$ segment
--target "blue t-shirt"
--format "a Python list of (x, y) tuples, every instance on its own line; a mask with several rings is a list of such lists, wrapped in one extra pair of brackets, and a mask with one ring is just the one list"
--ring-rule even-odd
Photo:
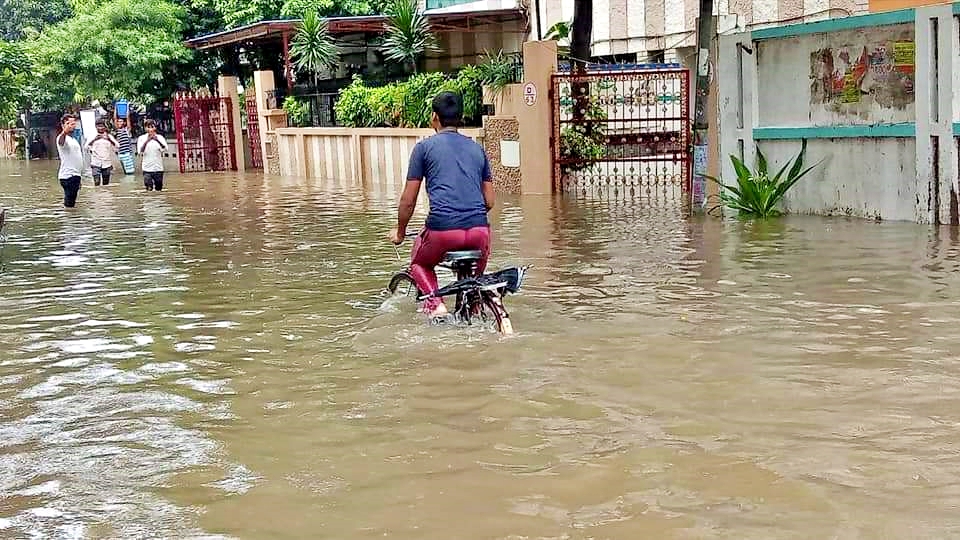
[(487, 211), (481, 183), (493, 180), (488, 159), (482, 147), (470, 138), (451, 130), (439, 132), (417, 143), (412, 152), (407, 176), (409, 180), (425, 179), (430, 208), (425, 227), (434, 230), (456, 230), (488, 225)]

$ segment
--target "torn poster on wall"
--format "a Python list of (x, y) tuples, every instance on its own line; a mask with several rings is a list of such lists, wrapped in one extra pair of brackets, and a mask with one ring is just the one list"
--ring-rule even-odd
[(882, 42), (878, 44), (819, 49), (811, 53), (811, 105), (822, 105), (831, 110), (842, 113), (850, 109), (860, 109), (855, 104), (867, 105), (874, 103), (882, 107), (902, 109), (914, 103), (915, 61), (915, 43), (911, 40)]

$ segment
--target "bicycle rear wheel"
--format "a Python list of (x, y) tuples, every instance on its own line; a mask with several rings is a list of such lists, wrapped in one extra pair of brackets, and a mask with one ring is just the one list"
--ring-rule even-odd
[(502, 298), (498, 293), (486, 291), (482, 295), (482, 299), (485, 310), (490, 312), (496, 324), (497, 330), (502, 334), (513, 334), (514, 332), (510, 318), (508, 313), (502, 302)]

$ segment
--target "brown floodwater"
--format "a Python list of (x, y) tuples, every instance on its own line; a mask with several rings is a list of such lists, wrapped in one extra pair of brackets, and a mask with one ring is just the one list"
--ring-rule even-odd
[(146, 194), (132, 177), (95, 190), (86, 179), (77, 210), (64, 211), (52, 164), (0, 162), (0, 205), (9, 209), (0, 264), (0, 538), (661, 539), (924, 539), (960, 537), (960, 342), (960, 281), (957, 232), (911, 224), (794, 217), (761, 225), (685, 218), (674, 203), (504, 197), (494, 213), (495, 249), (491, 265), (533, 264), (522, 294), (507, 299), (518, 335), (504, 338), (483, 327), (431, 326), (381, 293), (398, 262), (384, 236), (396, 217), (393, 193), (253, 174), (168, 175), (168, 191)]

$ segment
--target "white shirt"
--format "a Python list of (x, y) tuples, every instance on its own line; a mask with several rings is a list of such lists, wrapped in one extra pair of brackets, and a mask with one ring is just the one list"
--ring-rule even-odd
[(68, 179), (72, 177), (81, 176), (84, 160), (82, 150), (79, 142), (72, 136), (68, 134), (64, 138), (63, 145), (59, 144), (59, 134), (57, 138), (58, 153), (60, 158), (60, 164), (58, 174), (58, 179)]
[(157, 134), (156, 139), (146, 143), (149, 137), (147, 133), (138, 138), (136, 147), (136, 151), (142, 154), (142, 162), (141, 167), (144, 172), (163, 172), (163, 148), (168, 144), (162, 135)]
[(113, 162), (113, 156), (115, 152), (117, 141), (112, 135), (106, 133), (94, 142), (88, 144), (91, 150), (91, 165), (97, 167), (103, 168), (112, 166)]

